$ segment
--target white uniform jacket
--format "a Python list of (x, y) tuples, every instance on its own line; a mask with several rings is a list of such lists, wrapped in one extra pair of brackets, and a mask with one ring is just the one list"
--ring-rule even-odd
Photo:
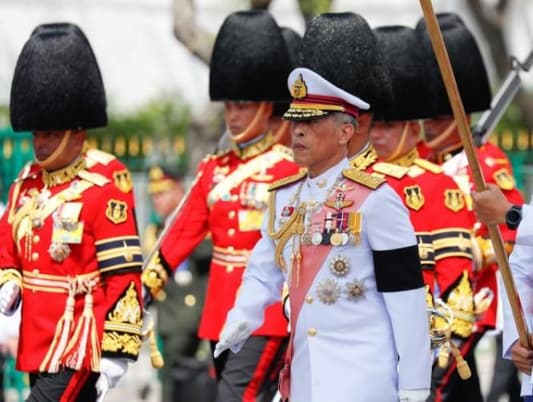
[[(522, 220), (518, 228), (515, 246), (509, 258), (510, 268), (521, 303), (525, 319), (531, 333), (532, 328), (533, 306), (533, 206), (525, 204), (522, 210)], [(503, 357), (511, 360), (511, 348), (518, 339), (518, 335), (508, 298), (503, 282), (498, 285), (502, 291), (503, 329)], [(528, 376), (521, 373), (522, 386), (521, 395), (533, 395), (533, 385)]]
[[(399, 389), (426, 389), (430, 387), (431, 365), (428, 322), (421, 271), (415, 237), (406, 209), (396, 193), (385, 183), (369, 193), (359, 209), (362, 219), (359, 242), (329, 247), (328, 253), (310, 286), (295, 324), (294, 343), (291, 365), (290, 402), (397, 402)], [(284, 282), (289, 282), (291, 256), (302, 236), (295, 235), (284, 245), (283, 254), (286, 267), (283, 271), (275, 262), (276, 242), (268, 234), (268, 215), (263, 223), (262, 238), (253, 250), (235, 306), (228, 314), (227, 323), (245, 320), (252, 329), (261, 325), (265, 307), (279, 299)], [(279, 230), (292, 204), (300, 202), (325, 201), (349, 164), (345, 160), (317, 178), (306, 177), (275, 191), (274, 209), (267, 214), (274, 214), (275, 229)], [(348, 271), (341, 275), (333, 273), (333, 264), (342, 260)], [(362, 185), (343, 178), (343, 181), (349, 187)], [(315, 231), (313, 222), (308, 229)]]

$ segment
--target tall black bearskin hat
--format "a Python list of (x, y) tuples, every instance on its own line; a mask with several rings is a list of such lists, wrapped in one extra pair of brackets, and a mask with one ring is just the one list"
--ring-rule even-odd
[(431, 104), (431, 88), (427, 85), (430, 75), (427, 65), (421, 58), (424, 53), (419, 50), (416, 33), (413, 28), (402, 26), (385, 26), (374, 29), (381, 52), (384, 56), (385, 63), (392, 86), (392, 97), (388, 103), (389, 107), (375, 111), (374, 119), (379, 120), (392, 121), (417, 119), (431, 116), (432, 111)]
[[(290, 70), (292, 70), (300, 65), (301, 55), (301, 45), (302, 39), (301, 35), (292, 29), (288, 27), (281, 27), (280, 29), (288, 51), (290, 63)], [(274, 105), (273, 115), (278, 116), (282, 116), (286, 111), (289, 107), (291, 99), (289, 91), (287, 93), (288, 97), (286, 101), (280, 102), (276, 102)]]
[(313, 18), (309, 24), (303, 38), (302, 47), (302, 66), (311, 69), (335, 85), (369, 103), (372, 110), (377, 110), (386, 106), (386, 101), (390, 99), (391, 86), (383, 64), (383, 57), (377, 45), (377, 39), (365, 19), (358, 14), (348, 12), (344, 13), (326, 13)]
[[(470, 31), (459, 16), (453, 13), (442, 13), (437, 16), (443, 37), (466, 113), (482, 112), (490, 107), (491, 97), (491, 91), (487, 73), (478, 44)], [(438, 65), (431, 43), (424, 20), (420, 20), (416, 27), (416, 31), (426, 55), (425, 57), (430, 65), (433, 100), (433, 116), (446, 115), (451, 115), (452, 111)]]
[(279, 27), (269, 12), (262, 10), (251, 10), (232, 13), (225, 19), (215, 41), (210, 68), (210, 98), (214, 101), (286, 101), (290, 96), (286, 84), (290, 69), (289, 55)]
[(301, 62), (301, 52), (302, 36), (297, 32), (291, 28), (287, 27), (280, 27), (283, 38), (288, 50), (289, 56), (290, 66), (291, 70), (299, 66)]
[(11, 88), (10, 115), (14, 131), (87, 129), (105, 126), (107, 122), (105, 90), (99, 68), (93, 51), (85, 35), (78, 26), (68, 23), (42, 24), (35, 28), (22, 50), (17, 61)]

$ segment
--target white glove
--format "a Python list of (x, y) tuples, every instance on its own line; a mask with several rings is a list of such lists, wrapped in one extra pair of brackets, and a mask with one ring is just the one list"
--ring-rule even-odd
[(143, 311), (143, 324), (141, 332), (143, 341), (145, 341), (149, 336), (150, 332), (154, 327), (155, 326), (153, 318), (151, 312), (146, 309), (144, 310)]
[(9, 280), (0, 287), (0, 313), (9, 316), (13, 314), (17, 309), (20, 298), (20, 288), (15, 280)]
[(97, 402), (103, 401), (108, 390), (114, 388), (119, 381), (127, 371), (128, 367), (128, 359), (124, 358), (109, 358), (103, 357), (100, 362), (100, 375), (95, 385), (97, 393)]
[(220, 336), (219, 342), (215, 345), (214, 358), (218, 358), (225, 350), (230, 349), (234, 353), (238, 353), (242, 347), (245, 342), (251, 334), (251, 332), (248, 328), (248, 323), (245, 321), (240, 321), (234, 322), (227, 323), (222, 332)]
[(415, 389), (413, 390), (399, 390), (399, 402), (426, 402), (426, 401), (430, 395), (430, 389)]

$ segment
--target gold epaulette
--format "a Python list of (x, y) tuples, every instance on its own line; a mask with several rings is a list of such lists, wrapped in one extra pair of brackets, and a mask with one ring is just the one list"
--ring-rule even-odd
[(292, 149), (286, 146), (279, 144), (275, 144), (272, 149), (272, 150), (282, 154), (285, 158), (286, 160), (293, 161), (293, 153)]
[(102, 187), (106, 184), (110, 182), (110, 180), (104, 176), (97, 173), (91, 172), (84, 170), (80, 170), (82, 171), (78, 172), (78, 176), (83, 179), (100, 187)]
[(414, 160), (414, 164), (424, 169), (433, 173), (438, 174), (442, 173), (443, 171), (442, 167), (436, 164), (421, 158), (417, 158)]
[(301, 169), (299, 173), (285, 178), (277, 181), (271, 184), (268, 190), (269, 191), (277, 190), (281, 188), (297, 182), (303, 179), (303, 178), (307, 176), (307, 170), (305, 169)]
[(365, 186), (374, 190), (387, 181), (382, 178), (376, 176), (356, 169), (346, 169), (342, 172), (344, 177), (352, 181)]
[(27, 162), (21, 170), (18, 176), (14, 181), (15, 183), (24, 181), (25, 180), (30, 177), (32, 177), (36, 173), (40, 170), (40, 166), (39, 165), (35, 163), (30, 161), (31, 162)]
[(484, 161), (487, 166), (491, 167), (497, 164), (500, 165), (506, 166), (510, 165), (510, 163), (508, 159), (504, 158), (496, 158), (489, 156), (484, 158)]
[(372, 167), (374, 171), (381, 174), (399, 179), (406, 175), (410, 168), (390, 163), (382, 162), (377, 162)]
[(112, 161), (116, 159), (117, 158), (113, 155), (97, 149), (93, 149), (86, 150), (86, 154), (87, 158), (91, 159), (91, 160), (104, 165), (107, 165)]

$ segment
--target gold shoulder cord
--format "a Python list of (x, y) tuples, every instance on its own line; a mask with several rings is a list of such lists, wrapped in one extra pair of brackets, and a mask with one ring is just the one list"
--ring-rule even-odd
[[(276, 191), (272, 191), (270, 194), (268, 204), (269, 219), (268, 224), (268, 235), (274, 240), (279, 240), (276, 245), (275, 252), (275, 262), (285, 271), (286, 265), (282, 255), (283, 249), (290, 238), (294, 235), (303, 233), (303, 220), (305, 216), (305, 203), (299, 205), (283, 227), (277, 232), (274, 230), (275, 214), (275, 195)], [(301, 185), (297, 192), (298, 196), (301, 189)]]
[(20, 192), (21, 184), (22, 186), (22, 181), (17, 181), (19, 182), (16, 182), (11, 201), (10, 210), (9, 208), (8, 223), (12, 224), (15, 217), (15, 212), (16, 202), (18, 198)]
[(15, 217), (16, 202), (18, 198), (22, 184), (29, 173), (32, 166), (28, 164), (24, 167), (24, 171), (16, 181), (12, 197), (10, 201), (8, 220), (8, 224), (12, 224)]

